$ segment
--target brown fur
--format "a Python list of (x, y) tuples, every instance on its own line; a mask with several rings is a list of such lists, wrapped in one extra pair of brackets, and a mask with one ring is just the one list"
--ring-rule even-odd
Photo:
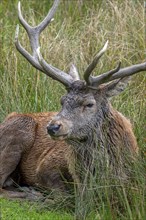
[(65, 189), (61, 176), (65, 173), (66, 178), (68, 175), (68, 170), (67, 161), (65, 155), (69, 149), (68, 145), (63, 141), (56, 141), (51, 139), (47, 133), (46, 127), (48, 121), (56, 114), (52, 112), (53, 113), (46, 113), (22, 114), (12, 113), (8, 115), (4, 122), (0, 124), (0, 148), (1, 152), (0, 187), (7, 186), (7, 182), (9, 178), (13, 172), (17, 167), (17, 175), (19, 175), (19, 182), (29, 185), (36, 185), (53, 188), (59, 188), (63, 190)]
[[(49, 121), (53, 121), (57, 113), (53, 112), (49, 112), (47, 113), (42, 113), (24, 114), (12, 113), (8, 115), (4, 122), (0, 124), (0, 149), (1, 153), (0, 186), (5, 187), (13, 183), (9, 180), (15, 176), (16, 183), (49, 188), (59, 189), (65, 192), (66, 186), (64, 183), (65, 177), (69, 182), (73, 179), (76, 183), (80, 182), (77, 170), (76, 169), (76, 160), (80, 160), (80, 161), (84, 167), (86, 162), (85, 156), (82, 158), (78, 155), (83, 153), (84, 149), (86, 150), (85, 143), (82, 151), (76, 150), (63, 140), (54, 140), (48, 135), (46, 127)], [(105, 130), (109, 140), (110, 146), (112, 140), (113, 147), (109, 151), (110, 157), (117, 157), (120, 162), (120, 166), (126, 162), (120, 158), (123, 157), (121, 151), (126, 147), (128, 147), (133, 156), (138, 152), (138, 149), (135, 136), (132, 131), (131, 123), (120, 113), (115, 110), (109, 105), (108, 125), (103, 123), (100, 127), (100, 131)], [(92, 144), (87, 143), (88, 148), (92, 149)], [(117, 164), (112, 164), (117, 168)]]

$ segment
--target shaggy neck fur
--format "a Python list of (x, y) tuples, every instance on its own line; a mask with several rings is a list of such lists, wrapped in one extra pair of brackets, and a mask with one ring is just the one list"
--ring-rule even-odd
[(114, 178), (127, 179), (128, 176), (130, 176), (130, 167), (133, 160), (133, 156), (136, 154), (137, 148), (137, 144), (130, 124), (128, 120), (118, 112), (110, 106), (105, 105), (107, 106), (103, 106), (102, 112), (100, 112), (100, 118), (97, 114), (96, 120), (87, 126), (86, 125), (85, 133), (89, 135), (87, 137), (80, 141), (76, 139), (72, 140), (68, 140), (68, 143), (72, 146), (75, 153), (76, 161), (76, 170), (81, 180), (85, 178), (84, 174), (90, 173), (92, 175), (99, 174), (101, 177), (107, 170), (111, 173)]

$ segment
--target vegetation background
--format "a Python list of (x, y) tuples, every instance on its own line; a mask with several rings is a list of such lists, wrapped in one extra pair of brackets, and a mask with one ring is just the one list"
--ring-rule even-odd
[[(68, 71), (71, 63), (75, 63), (79, 70), (81, 77), (89, 62), (97, 52), (104, 44), (109, 39), (109, 46), (106, 53), (99, 63), (94, 73), (96, 75), (100, 74), (114, 68), (120, 60), (122, 63), (122, 67), (144, 62), (146, 57), (146, 9), (144, 9), (144, 1), (140, 0), (61, 0), (60, 5), (55, 15), (55, 19), (45, 31), (41, 35), (41, 44), (43, 55), (49, 63), (63, 70)], [(58, 82), (54, 81), (35, 69), (16, 51), (14, 43), (15, 29), (18, 22), (17, 13), (17, 0), (1, 0), (0, 5), (0, 67), (0, 122), (4, 119), (6, 115), (13, 111), (18, 112), (32, 112), (59, 111), (60, 107), (60, 97), (65, 93), (65, 89)], [(132, 121), (142, 157), (141, 163), (144, 164), (146, 152), (145, 141), (145, 110), (146, 105), (145, 101), (146, 93), (146, 75), (144, 72), (133, 76), (130, 84), (126, 91), (118, 97), (113, 99), (112, 103), (115, 107)], [(138, 179), (142, 178), (142, 186), (138, 181), (137, 188), (139, 196), (133, 194), (135, 203), (132, 208), (128, 203), (126, 212), (115, 217), (102, 205), (99, 214), (90, 219), (130, 219), (141, 220), (146, 218), (145, 195), (144, 177), (139, 176)], [(32, 25), (36, 25), (45, 17), (53, 2), (52, 0), (42, 0), (41, 2), (37, 0), (21, 0), (22, 12), (27, 21)], [(28, 210), (33, 209), (33, 205), (23, 207), (25, 211), (26, 217), (22, 211), (19, 203), (9, 202), (6, 200), (1, 200), (2, 212), (2, 219), (49, 219), (34, 211), (32, 215), (28, 214)], [(23, 46), (30, 51), (27, 35), (24, 30), (20, 27), (20, 40)], [(72, 217), (63, 217), (57, 215), (51, 219), (72, 219)], [(14, 214), (13, 209), (19, 211)], [(47, 216), (51, 216), (50, 212)]]

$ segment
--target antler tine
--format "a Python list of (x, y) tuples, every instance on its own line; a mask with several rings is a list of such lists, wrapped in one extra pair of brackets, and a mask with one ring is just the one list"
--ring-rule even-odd
[(60, 82), (66, 86), (68, 86), (73, 82), (73, 78), (71, 76), (64, 72), (54, 67), (46, 62), (43, 58), (40, 52), (40, 48), (38, 48), (37, 51), (38, 58), (40, 63), (43, 68), (43, 69), (47, 75), (51, 77), (51, 78)]
[(19, 0), (18, 5), (18, 16), (19, 20), (27, 32), (29, 32), (29, 29), (33, 28), (26, 22), (27, 21), (23, 18), (22, 14), (21, 9), (21, 4)]
[(76, 80), (80, 80), (80, 77), (76, 66), (72, 63), (70, 67), (69, 75), (76, 81)]
[(115, 69), (109, 71), (98, 76), (94, 77), (91, 76), (90, 79), (91, 84), (96, 81), (96, 86), (97, 86), (104, 83), (108, 82), (112, 75), (119, 71), (121, 64), (121, 62), (119, 62), (119, 63)]
[(18, 4), (18, 14), (19, 20), (22, 25), (27, 32), (29, 39), (32, 51), (32, 55), (27, 51), (26, 51), (20, 43), (18, 39), (19, 31), (19, 27), (18, 25), (16, 29), (15, 40), (15, 44), (17, 49), (29, 62), (31, 64), (36, 68), (43, 72), (47, 75), (54, 79), (59, 81), (65, 85), (65, 86), (69, 86), (72, 83), (73, 79), (73, 78), (66, 73), (49, 64), (48, 64), (41, 58), (40, 60), (40, 55), (38, 55), (39, 42), (39, 38), (40, 34), (51, 21), (54, 15), (59, 4), (60, 0), (55, 0), (52, 7), (47, 15), (43, 21), (38, 25), (34, 27), (30, 26), (23, 17), (22, 14), (20, 5), (20, 1)]
[(84, 73), (84, 78), (87, 84), (89, 85), (90, 83), (90, 74), (91, 74), (93, 70), (96, 66), (100, 58), (104, 53), (106, 50), (108, 45), (108, 41), (107, 41), (104, 46), (97, 54), (94, 58), (93, 60), (88, 66)]
[(49, 11), (47, 15), (43, 21), (36, 27), (40, 33), (41, 32), (45, 29), (45, 28), (52, 20), (57, 9), (60, 2), (60, 0), (55, 0), (53, 5), (51, 9)]
[(22, 15), (20, 1), (18, 4), (18, 15), (20, 23), (21, 23), (27, 32), (29, 37), (30, 42), (34, 58), (36, 55), (37, 57), (36, 50), (39, 46), (39, 38), (40, 34), (44, 29), (51, 21), (54, 15), (59, 4), (60, 0), (55, 0), (53, 5), (51, 9), (49, 11), (47, 15), (42, 22), (38, 25), (34, 27), (30, 26), (23, 17)]
[[(123, 68), (118, 70), (118, 66), (117, 68), (117, 72), (116, 70), (114, 74), (113, 74), (108, 78), (106, 78), (106, 77), (110, 72), (110, 71), (108, 72), (96, 77), (91, 77), (90, 80), (92, 86), (98, 86), (103, 83), (112, 81), (116, 79), (119, 79), (130, 76), (134, 74), (142, 71), (146, 71), (146, 62), (143, 63), (134, 65), (133, 65), (129, 67)], [(102, 79), (102, 75), (103, 75), (103, 79), (105, 75), (106, 81), (105, 79), (105, 81), (99, 80), (101, 76)]]
[(34, 67), (43, 72), (43, 70), (41, 66), (36, 58), (36, 57), (33, 56), (24, 49), (20, 43), (18, 39), (19, 33), (19, 25), (17, 25), (15, 35), (15, 45), (18, 51), (31, 63)]

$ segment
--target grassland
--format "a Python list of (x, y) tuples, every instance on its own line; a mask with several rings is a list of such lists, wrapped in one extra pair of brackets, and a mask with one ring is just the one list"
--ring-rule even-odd
[(1, 216), (2, 220), (41, 220), (39, 219), (46, 220), (73, 220), (73, 217), (70, 215), (62, 212), (52, 212), (45, 210), (38, 210), (38, 209), (35, 204), (31, 204), (31, 206), (29, 203), (23, 202), (23, 204), (17, 201), (8, 201), (4, 199), (2, 199), (1, 202)]
[[(142, 0), (134, 0), (118, 1), (114, 0), (110, 1), (94, 0), (62, 0), (55, 16), (55, 20), (51, 24), (42, 34), (40, 38), (43, 55), (49, 63), (63, 70), (68, 71), (71, 63), (75, 63), (79, 70), (81, 77), (88, 64), (99, 49), (103, 46), (107, 39), (109, 40), (109, 47), (106, 53), (99, 63), (94, 74), (96, 75), (114, 68), (120, 59), (122, 63), (122, 67), (138, 63), (144, 62), (146, 55), (146, 38), (145, 33), (146, 23), (146, 16), (144, 12), (144, 5)], [(0, 4), (0, 58), (1, 56), (0, 67), (0, 121), (2, 121), (7, 114), (13, 111), (20, 112), (29, 112), (58, 111), (60, 108), (60, 97), (65, 93), (65, 89), (59, 84), (33, 68), (16, 50), (14, 44), (15, 29), (18, 22), (17, 13), (17, 0), (9, 1), (2, 0)], [(146, 153), (145, 140), (145, 119), (146, 73), (140, 73), (132, 77), (130, 85), (124, 93), (112, 100), (114, 106), (132, 121), (140, 149), (141, 158), (140, 165), (142, 166), (146, 163), (144, 158)], [(131, 192), (132, 205), (128, 202), (124, 188), (122, 193), (119, 197), (124, 205), (124, 213), (119, 209), (117, 213), (113, 213), (110, 209), (110, 205), (101, 202), (98, 210), (94, 217), (89, 217), (89, 219), (113, 219), (140, 220), (145, 219), (146, 215), (145, 198), (145, 181), (143, 173), (136, 171), (137, 184), (135, 190)], [(60, 219), (72, 219), (72, 217), (62, 217), (56, 213), (56, 217), (48, 217), (53, 214), (45, 212), (42, 215), (38, 213), (34, 218), (29, 212), (29, 207), (33, 207), (27, 204), (21, 205), (1, 199), (1, 204), (3, 211), (3, 219)], [(47, 13), (53, 1), (41, 0), (43, 1), (30, 0), (32, 1), (21, 0), (22, 10), (30, 24), (34, 25), (39, 23)], [(20, 27), (20, 40), (25, 48), (30, 49), (27, 36), (24, 30)], [(12, 218), (14, 209), (23, 214), (21, 218), (16, 215)], [(35, 212), (35, 206), (32, 211)]]

